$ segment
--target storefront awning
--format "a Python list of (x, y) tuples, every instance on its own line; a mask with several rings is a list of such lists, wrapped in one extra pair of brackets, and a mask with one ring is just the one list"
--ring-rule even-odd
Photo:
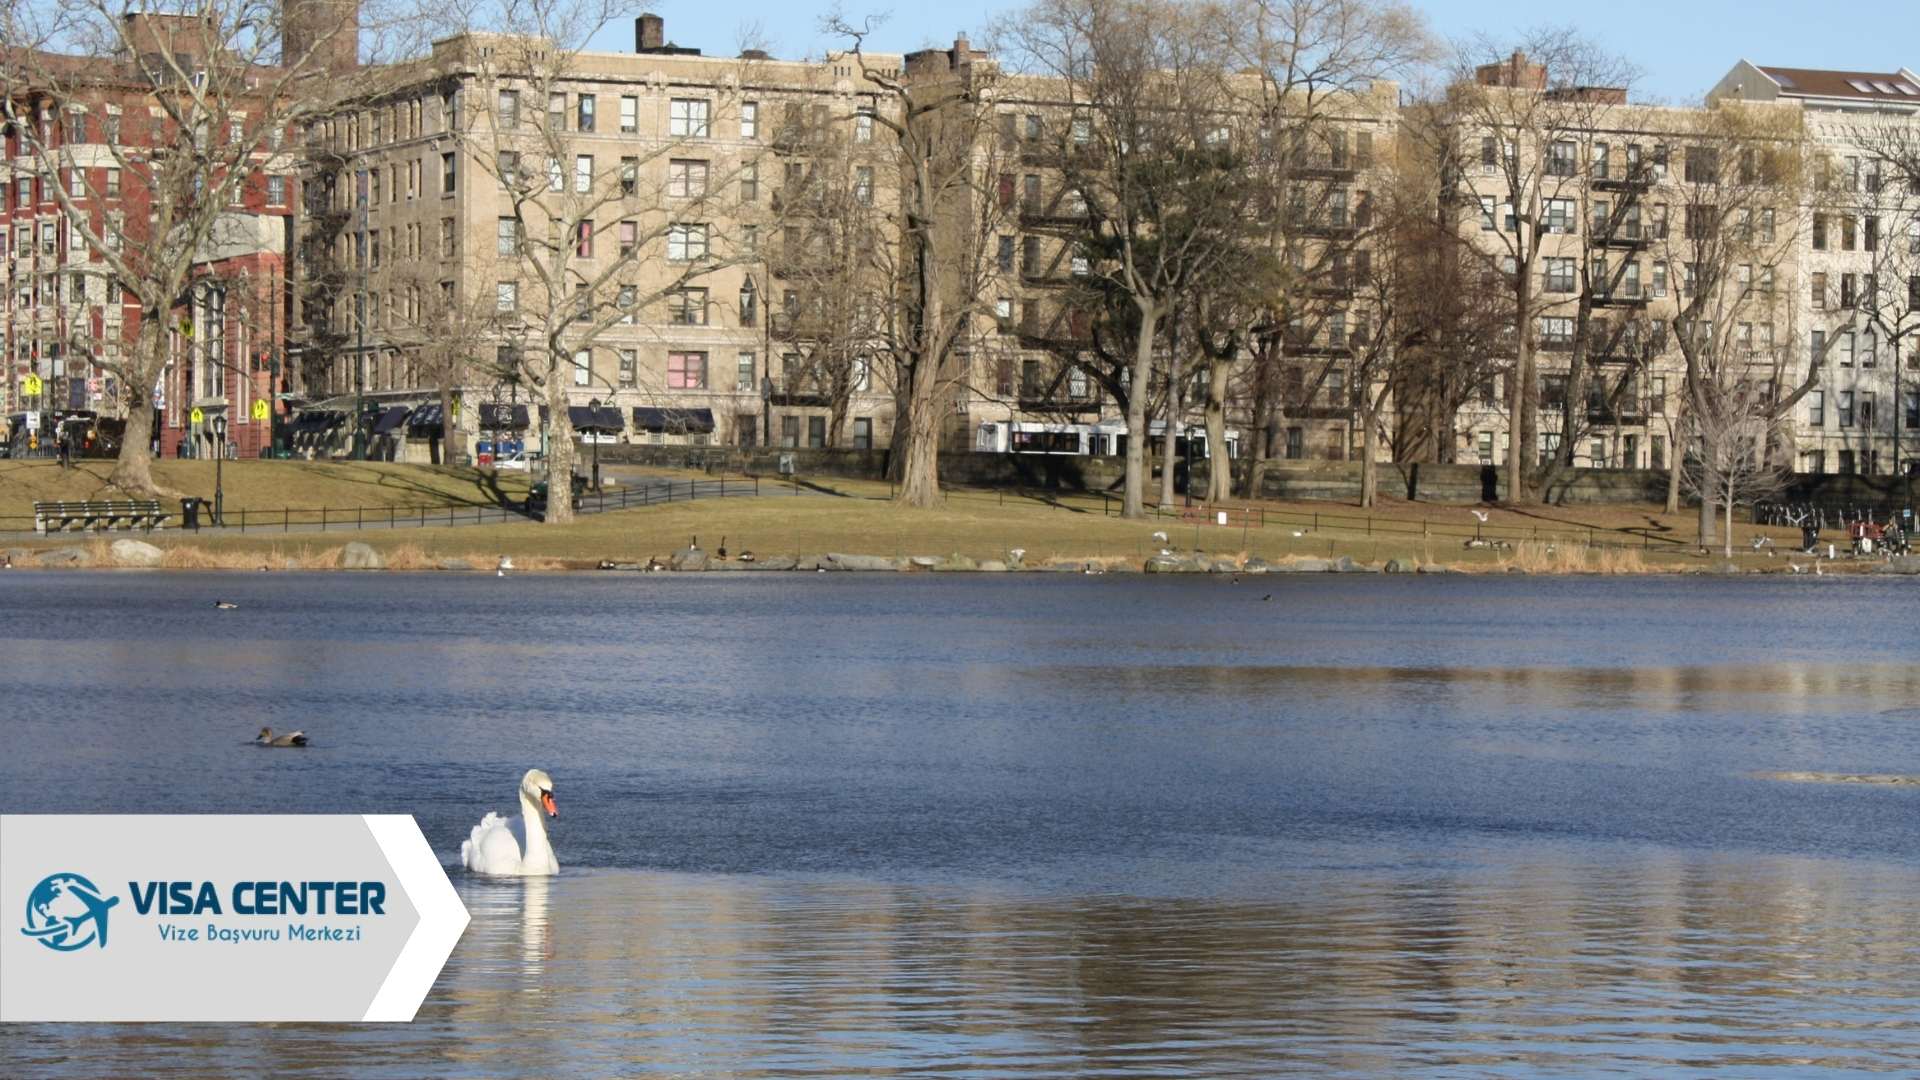
[(443, 409), (437, 404), (426, 404), (415, 409), (405, 423), (410, 431), (437, 430), (442, 428)]
[(485, 431), (525, 430), (530, 426), (528, 405), (513, 403), (487, 402), (479, 406), (478, 420), (480, 430)]
[(712, 411), (704, 408), (692, 409), (677, 409), (646, 407), (635, 407), (633, 412), (635, 430), (644, 431), (700, 433), (712, 433), (715, 426)]
[(568, 415), (570, 423), (574, 430), (588, 432), (615, 433), (623, 431), (625, 427), (621, 411), (616, 407), (568, 406)]
[(386, 435), (398, 428), (405, 422), (411, 410), (408, 406), (395, 405), (386, 407), (378, 417), (373, 426), (373, 433), (377, 435)]
[(340, 426), (347, 419), (344, 413), (333, 410), (310, 410), (301, 413), (294, 421), (293, 429), (296, 433), (327, 431)]

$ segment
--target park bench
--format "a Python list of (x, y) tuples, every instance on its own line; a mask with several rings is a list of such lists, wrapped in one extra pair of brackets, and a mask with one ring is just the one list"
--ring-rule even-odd
[(81, 530), (125, 528), (163, 529), (167, 516), (158, 501), (126, 500), (107, 501), (63, 501), (34, 503), (35, 532), (43, 535), (49, 532), (60, 532), (76, 527)]

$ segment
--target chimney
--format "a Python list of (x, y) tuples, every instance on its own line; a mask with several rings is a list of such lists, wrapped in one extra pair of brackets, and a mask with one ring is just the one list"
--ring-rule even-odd
[(637, 51), (642, 53), (658, 51), (665, 47), (664, 26), (664, 19), (659, 15), (648, 13), (639, 16), (636, 20)]
[(282, 0), (282, 65), (300, 67), (311, 73), (350, 71), (358, 66), (359, 29), (358, 24), (359, 0)]

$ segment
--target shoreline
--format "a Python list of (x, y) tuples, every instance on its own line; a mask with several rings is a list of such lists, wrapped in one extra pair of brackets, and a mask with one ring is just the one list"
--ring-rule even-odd
[[(1243, 552), (1165, 551), (1143, 559), (1116, 555), (1056, 556), (1029, 562), (1017, 557), (977, 558), (963, 554), (898, 556), (848, 552), (721, 559), (699, 548), (683, 548), (665, 559), (587, 559), (514, 555), (507, 573), (710, 574), (862, 573), (921, 574), (1136, 574), (1206, 576), (1333, 574), (1448, 576), (1500, 576), (1655, 577), (1681, 575), (1728, 576), (1920, 576), (1920, 555), (1871, 561), (1801, 559), (1796, 555), (1728, 560), (1719, 554), (1689, 556), (1689, 562), (1649, 562), (1635, 550), (1547, 545), (1534, 551), (1524, 544), (1489, 561), (1453, 562), (1404, 556), (1366, 562), (1341, 553), (1322, 557), (1297, 555), (1266, 559)], [(468, 551), (434, 552), (413, 543), (382, 550), (360, 541), (317, 547), (304, 544), (293, 550), (215, 550), (191, 544), (154, 545), (141, 540), (94, 538), (81, 544), (0, 547), (0, 568), (17, 570), (272, 572), (492, 573), (499, 569), (497, 557)]]

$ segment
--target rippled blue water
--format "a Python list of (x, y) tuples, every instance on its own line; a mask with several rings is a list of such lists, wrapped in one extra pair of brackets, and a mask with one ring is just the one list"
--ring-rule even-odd
[[(529, 885), (457, 879), (476, 919), (415, 1025), (399, 1028), (40, 1028), (0, 1030), (0, 1052), (25, 1072), (241, 1072), (471, 1075), (1228, 1074), (1620, 1075), (1920, 1069), (1910, 935), (1920, 915), (1920, 788), (1779, 783), (1753, 774), (1784, 769), (1920, 774), (1920, 649), (1904, 629), (1920, 593), (1905, 581), (1310, 577), (1180, 580), (1122, 577), (71, 575), (0, 576), (0, 624), (9, 627), (0, 726), (0, 812), (411, 812), (447, 859), (482, 812), (509, 808), (520, 771), (538, 764), (557, 780), (559, 880)], [(310, 751), (262, 752), (244, 742), (262, 724), (309, 731)]]

